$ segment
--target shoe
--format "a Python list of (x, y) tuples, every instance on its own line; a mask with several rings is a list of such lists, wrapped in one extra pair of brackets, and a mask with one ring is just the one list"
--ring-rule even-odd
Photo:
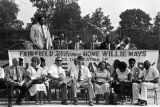
[(39, 102), (35, 102), (36, 106), (37, 105), (41, 104)]
[(78, 105), (77, 100), (77, 99), (76, 97), (73, 101), (74, 106), (75, 105)]
[(67, 101), (62, 101), (61, 104), (64, 105), (68, 105)]
[(96, 99), (96, 104), (99, 104), (99, 100), (97, 101)]
[(21, 105), (22, 99), (17, 99), (16, 102), (17, 105)]
[(139, 105), (143, 102), (142, 101), (141, 99), (138, 99), (137, 103), (133, 104), (135, 105)]
[(16, 101), (17, 106), (18, 105), (21, 105), (21, 102), (20, 101)]
[(42, 101), (38, 104), (42, 104), (41, 105), (45, 103)]
[(142, 106), (147, 106), (147, 101), (143, 100), (141, 104), (139, 105)]
[(125, 100), (121, 100), (120, 104), (123, 105), (127, 104), (126, 103), (126, 101)]
[(110, 104), (109, 103), (109, 99), (106, 99), (105, 102), (106, 105)]
[(48, 101), (49, 104), (51, 104), (51, 101)]
[(91, 102), (90, 100), (89, 105), (92, 106), (94, 105), (92, 100)]

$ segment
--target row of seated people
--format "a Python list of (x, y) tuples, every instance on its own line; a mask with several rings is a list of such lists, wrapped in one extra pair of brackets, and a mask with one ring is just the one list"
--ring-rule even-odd
[[(113, 78), (114, 83), (113, 81), (112, 87), (114, 87), (115, 94), (116, 92), (120, 98), (122, 105), (125, 101), (126, 96), (129, 96), (135, 105), (147, 105), (147, 89), (153, 89), (158, 87), (159, 77), (159, 72), (157, 68), (153, 66), (152, 67), (150, 63), (148, 60), (144, 61), (143, 65), (144, 69), (143, 70), (138, 68), (139, 67), (135, 67), (136, 60), (134, 58), (130, 58), (128, 61), (129, 65), (128, 68), (126, 63), (122, 61), (122, 62), (118, 60), (115, 60), (113, 65), (114, 65), (113, 69), (114, 69), (112, 73), (111, 74)], [(134, 101), (138, 100), (137, 101), (137, 102)]]
[[(93, 99), (96, 95), (96, 103), (99, 103), (99, 95), (102, 94), (106, 97), (105, 101), (108, 105), (108, 97), (110, 93), (110, 87), (113, 87), (116, 94), (118, 94), (121, 100), (125, 100), (125, 95), (129, 95), (133, 96), (133, 100), (138, 100), (135, 104), (142, 105), (147, 105), (147, 89), (157, 87), (158, 83), (159, 73), (155, 67), (151, 66), (148, 60), (144, 62), (144, 69), (143, 71), (136, 67), (134, 67), (135, 61), (133, 58), (129, 59), (129, 66), (127, 69), (127, 65), (124, 61), (115, 60), (114, 65), (112, 72), (106, 69), (106, 61), (101, 61), (98, 65), (98, 69), (92, 74), (87, 67), (83, 65), (83, 57), (78, 55), (77, 60), (77, 65), (71, 68), (70, 73), (70, 77), (67, 78), (65, 71), (61, 66), (62, 62), (62, 58), (58, 56), (55, 60), (55, 64), (51, 65), (49, 68), (45, 66), (40, 67), (38, 64), (45, 65), (45, 59), (40, 60), (40, 57), (34, 56), (31, 60), (31, 65), (26, 71), (24, 67), (18, 65), (18, 59), (13, 57), (12, 61), (13, 65), (6, 68), (4, 74), (4, 81), (8, 81), (6, 82), (9, 83), (8, 87), (9, 91), (8, 95), (9, 99), (9, 104), (11, 104), (13, 95), (13, 91), (15, 88), (19, 88), (21, 92), (16, 100), (16, 104), (21, 104), (23, 97), (28, 89), (31, 96), (36, 96), (35, 104), (43, 104), (42, 100), (44, 95), (48, 93), (48, 87), (59, 87), (61, 90), (61, 104), (68, 105), (67, 98), (67, 85), (70, 84), (72, 90), (73, 96), (73, 104), (77, 105), (77, 88), (81, 87), (88, 89), (89, 99), (89, 105), (93, 107)], [(111, 83), (112, 80), (112, 85)]]

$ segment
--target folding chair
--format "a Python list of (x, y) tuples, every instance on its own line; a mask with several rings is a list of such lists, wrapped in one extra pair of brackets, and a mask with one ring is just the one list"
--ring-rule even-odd
[(156, 87), (157, 88), (149, 89), (148, 90), (149, 92), (153, 92), (153, 94), (151, 95), (154, 95), (149, 97), (151, 98), (154, 98), (154, 104), (158, 105), (158, 98), (157, 94), (158, 96), (157, 92), (158, 88)]

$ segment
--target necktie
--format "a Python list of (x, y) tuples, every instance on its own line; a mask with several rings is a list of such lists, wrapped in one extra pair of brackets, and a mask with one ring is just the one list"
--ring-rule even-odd
[(45, 41), (46, 39), (44, 31), (43, 26), (43, 25), (41, 26), (42, 32), (42, 36)]
[(108, 45), (108, 49), (110, 50), (110, 42)]
[(81, 67), (79, 67), (79, 72), (78, 77), (78, 81), (81, 81)]
[(94, 41), (92, 44), (92, 49), (94, 49)]
[(76, 43), (76, 48), (78, 51), (78, 43)]
[(16, 68), (16, 75), (18, 83), (20, 78), (18, 77), (20, 77), (17, 67)]
[(94, 49), (93, 45), (94, 45), (92, 41), (91, 46), (92, 51)]

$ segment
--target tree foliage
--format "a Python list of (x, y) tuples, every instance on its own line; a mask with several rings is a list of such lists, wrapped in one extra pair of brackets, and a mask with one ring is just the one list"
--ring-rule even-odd
[[(83, 32), (83, 35), (88, 35), (92, 33), (99, 35), (103, 35), (103, 36), (109, 33), (113, 28), (113, 27), (110, 22), (109, 15), (107, 16), (106, 17), (102, 11), (102, 8), (99, 8), (95, 10), (91, 16), (89, 14), (83, 17), (81, 17), (81, 10), (79, 5), (75, 2), (70, 3), (66, 3), (62, 0), (61, 2), (56, 2), (55, 4), (54, 0), (30, 0), (33, 4), (33, 6), (37, 7), (37, 10), (33, 18), (32, 17), (32, 22), (35, 22), (36, 17), (40, 14), (44, 15), (47, 19), (48, 24), (50, 28), (50, 29), (54, 30), (57, 29), (62, 30), (66, 30), (72, 32)], [(71, 34), (69, 35), (73, 35), (75, 34)]]
[(145, 13), (145, 12), (139, 9), (130, 9), (128, 10), (128, 9), (126, 10), (120, 14), (120, 17), (121, 21), (119, 23), (120, 25), (117, 31), (119, 32), (120, 36), (124, 37), (127, 36), (131, 37), (132, 42), (135, 43), (136, 43), (136, 44), (138, 48), (142, 45), (140, 39), (141, 41), (141, 36), (148, 33), (148, 32), (152, 26), (151, 22), (150, 24), (151, 19), (150, 15)]
[[(32, 22), (35, 23), (36, 19), (36, 17), (40, 14), (46, 17), (48, 24), (54, 29), (66, 29), (71, 28), (71, 25), (74, 29), (78, 27), (79, 27), (78, 24), (78, 22), (79, 24), (81, 19), (80, 12), (81, 14), (80, 8), (78, 4), (74, 2), (70, 3), (66, 3), (66, 2), (62, 0), (58, 2), (56, 2), (53, 0), (30, 0), (33, 4), (33, 6), (37, 7), (37, 10), (33, 18), (32, 17)], [(78, 21), (75, 23), (73, 22)]]
[(93, 12), (91, 16), (89, 14), (84, 17), (83, 16), (83, 21), (85, 25), (84, 28), (86, 25), (88, 29), (86, 30), (88, 30), (92, 33), (96, 34), (100, 36), (100, 35), (103, 36), (99, 38), (102, 38), (111, 32), (114, 27), (112, 26), (109, 18), (109, 15), (105, 16), (103, 12), (102, 13), (102, 8), (98, 8), (94, 11), (96, 12)]
[(15, 0), (0, 0), (0, 13), (1, 27), (10, 27), (13, 21), (17, 19), (17, 15), (19, 11), (18, 5), (13, 1)]
[(11, 27), (11, 28), (16, 29), (20, 29), (18, 30), (22, 29), (22, 27), (24, 24), (24, 22), (19, 20), (14, 20), (13, 22), (12, 20)]
[(154, 20), (154, 25), (156, 26), (160, 26), (160, 12), (158, 12)]
[(160, 12), (158, 12), (154, 19), (154, 25), (151, 30), (151, 33), (154, 34), (159, 34), (160, 32)]
[(52, 20), (52, 24), (55, 29), (65, 29), (70, 30), (68, 29), (73, 30), (79, 30), (80, 28), (81, 18), (80, 13), (81, 13), (79, 5), (76, 3), (66, 4), (62, 2), (58, 3), (57, 2), (56, 7), (54, 13), (54, 14), (51, 20)]
[(121, 13), (120, 16), (121, 20), (120, 23), (120, 27), (123, 29), (129, 29), (127, 28), (133, 29), (142, 28), (147, 30), (148, 29), (149, 29), (152, 24), (150, 23), (151, 19), (151, 17), (143, 11), (139, 9), (129, 9), (131, 10), (127, 10)]

